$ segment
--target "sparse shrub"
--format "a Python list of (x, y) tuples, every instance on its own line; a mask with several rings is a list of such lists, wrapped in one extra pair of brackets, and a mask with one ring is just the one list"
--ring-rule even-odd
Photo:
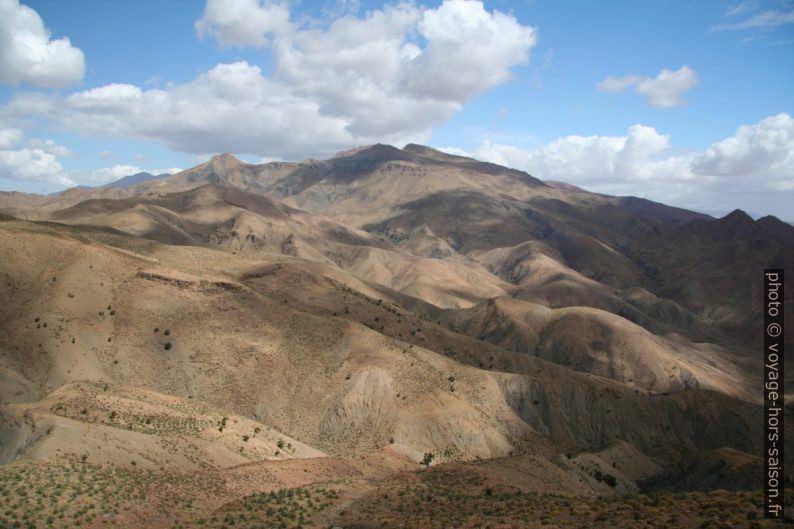
[(421, 464), (428, 468), (434, 459), (434, 454), (431, 452), (429, 452), (424, 454), (423, 461), (422, 459)]
[(247, 435), (243, 435), (242, 438), (244, 442), (248, 442), (249, 438), (249, 436)]
[(260, 427), (255, 427), (254, 429), (254, 433), (256, 434), (260, 433), (261, 430)]
[(166, 342), (164, 345), (164, 349), (166, 350), (170, 350), (172, 347), (172, 343), (170, 342)]
[(284, 443), (283, 439), (279, 439), (277, 442), (277, 446), (279, 449), (283, 449), (284, 447)]
[(170, 329), (165, 329), (163, 333), (166, 336), (170, 335)]
[(158, 333), (159, 331), (159, 327), (155, 327), (154, 329), (154, 333)]

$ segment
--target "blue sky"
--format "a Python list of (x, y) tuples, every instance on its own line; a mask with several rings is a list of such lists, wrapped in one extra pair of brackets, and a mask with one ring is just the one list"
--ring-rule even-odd
[(218, 152), (229, 151), (248, 161), (329, 157), (336, 151), (363, 144), (417, 142), (523, 169), (540, 178), (566, 181), (598, 192), (635, 195), (717, 214), (737, 208), (794, 221), (794, 3), (780, 0), (707, 2), (649, 1), (576, 2), (560, 0), (410, 3), (335, 1), (275, 3), (263, 0), (223, 0), (164, 2), (0, 0), (0, 189), (51, 193), (76, 184), (97, 185), (139, 170), (160, 171), (191, 167)]

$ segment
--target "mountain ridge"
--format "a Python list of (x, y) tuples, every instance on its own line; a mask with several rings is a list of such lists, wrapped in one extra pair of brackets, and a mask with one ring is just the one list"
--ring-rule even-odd
[[(230, 512), (252, 495), (294, 487), (336, 487), (335, 521), (349, 505), (394, 495), (403, 482), (464, 474), (481, 497), (518, 490), (597, 498), (659, 490), (686, 491), (758, 484), (745, 476), (758, 470), (761, 430), (761, 274), (765, 267), (794, 267), (793, 228), (771, 216), (755, 221), (740, 209), (718, 219), (634, 197), (613, 197), (558, 183), (544, 183), (523, 172), (410, 144), (403, 149), (379, 144), (342, 152), (332, 159), (248, 164), (226, 153), (176, 174), (123, 187), (75, 189), (50, 197), (0, 193), (0, 295), (9, 301), (0, 308), (0, 459), (14, 470), (36, 464), (53, 473), (80, 463), (87, 472), (136, 466), (168, 484), (173, 472), (192, 472), (178, 484), (194, 499), (194, 479), (227, 484), (210, 499), (192, 500), (204, 512)], [(157, 518), (133, 506), (133, 527), (158, 527)], [(788, 310), (786, 344), (791, 344), (794, 310)], [(429, 452), (435, 465), (414, 474)], [(783, 390), (790, 393), (794, 377), (786, 377)]]

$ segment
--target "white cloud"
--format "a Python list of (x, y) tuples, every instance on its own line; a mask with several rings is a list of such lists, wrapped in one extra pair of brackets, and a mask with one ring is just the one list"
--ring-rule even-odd
[(26, 142), (24, 147), (19, 149), (11, 149), (22, 141), (24, 133), (17, 129), (0, 129), (0, 177), (23, 182), (27, 181), (42, 182), (61, 187), (71, 187), (79, 184), (90, 185), (98, 185), (113, 181), (128, 175), (144, 171), (156, 175), (166, 173), (171, 174), (181, 171), (181, 168), (172, 168), (144, 170), (137, 166), (120, 164), (93, 170), (77, 170), (67, 171), (57, 158), (75, 156), (71, 150), (51, 140), (32, 139)]
[(33, 181), (46, 182), (62, 186), (69, 186), (74, 185), (74, 181), (70, 178), (54, 154), (48, 153), (40, 149), (23, 148), (18, 150), (0, 150), (0, 177), (23, 181)]
[[(524, 170), (537, 177), (547, 180), (557, 180), (582, 186), (590, 190), (612, 194), (646, 196), (671, 203), (688, 204), (698, 197), (717, 206), (712, 209), (721, 209), (728, 199), (716, 200), (713, 196), (730, 197), (735, 200), (747, 193), (773, 193), (794, 191), (794, 119), (785, 112), (762, 120), (755, 124), (740, 126), (733, 136), (714, 143), (703, 152), (683, 152), (673, 149), (670, 137), (644, 125), (633, 125), (624, 136), (566, 136), (534, 150), (485, 141), (470, 154), (477, 158)], [(455, 154), (468, 154), (458, 149), (442, 149)], [(777, 200), (783, 201), (782, 196), (774, 195)], [(792, 221), (790, 212), (785, 218)]]
[(36, 11), (26, 6), (20, 4), (18, 0), (0, 0), (0, 82), (13, 85), (21, 83), (28, 83), (41, 87), (62, 88), (82, 79), (84, 74), (84, 57), (81, 50), (72, 46), (68, 38), (52, 39), (49, 31)]
[(680, 170), (686, 168), (686, 158), (672, 156), (665, 158), (660, 156), (670, 148), (670, 140), (668, 136), (658, 133), (654, 128), (642, 125), (632, 125), (625, 136), (583, 136), (573, 135), (558, 139), (540, 148), (528, 150), (508, 145), (485, 142), (473, 152), (475, 157), (496, 163), (526, 170), (544, 179), (559, 180), (581, 185), (591, 184), (600, 186), (652, 180), (659, 178), (688, 180), (692, 177), (690, 172)]
[(199, 37), (210, 36), (214, 38), (223, 46), (242, 46), (263, 47), (269, 43), (268, 34), (273, 33), (289, 32), (291, 28), (289, 20), (289, 9), (285, 4), (263, 0), (207, 0), (202, 18), (194, 24)]
[[(20, 119), (36, 115), (68, 131), (101, 136), (109, 135), (163, 141), (172, 149), (196, 154), (225, 151), (289, 159), (327, 156), (352, 146), (377, 142), (400, 144), (425, 141), (432, 128), (448, 120), (467, 101), (509, 79), (512, 68), (527, 62), (536, 38), (534, 29), (520, 24), (514, 17), (497, 11), (487, 12), (481, 2), (447, 0), (434, 10), (405, 3), (368, 12), (364, 17), (347, 16), (338, 18), (322, 29), (293, 25), (289, 31), (274, 30), (259, 16), (282, 5), (258, 2), (208, 2), (199, 31), (218, 39), (222, 44), (270, 45), (274, 73), (265, 76), (259, 67), (244, 61), (217, 65), (190, 82), (146, 89), (128, 84), (112, 84), (74, 93), (66, 97), (18, 92), (0, 112), (7, 119)], [(252, 25), (241, 28), (234, 24), (247, 12)]]
[(43, 141), (34, 139), (27, 142), (24, 148), (18, 149), (13, 149), (17, 144), (21, 143), (24, 137), (23, 131), (11, 128), (0, 128), (0, 178), (6, 178), (19, 181), (32, 181), (45, 182), (62, 186), (74, 185), (69, 177), (57, 158), (58, 152), (72, 152), (50, 140)]
[(26, 143), (26, 147), (30, 149), (37, 149), (49, 154), (59, 157), (71, 157), (75, 155), (75, 153), (66, 147), (60, 145), (50, 139), (46, 140), (36, 139), (31, 139)]
[(14, 128), (0, 128), (0, 149), (8, 149), (16, 145), (22, 141), (24, 134), (22, 130)]
[(89, 171), (77, 171), (72, 173), (75, 180), (82, 184), (89, 185), (99, 185), (114, 181), (129, 175), (135, 174), (144, 171), (140, 167), (132, 165), (118, 164), (109, 167), (97, 169)]
[[(767, 29), (794, 24), (794, 10), (790, 9), (781, 11), (777, 10), (769, 10), (759, 13), (739, 22), (719, 25), (712, 27), (713, 31), (737, 30), (756, 29)], [(728, 16), (740, 14), (753, 9), (749, 7), (741, 11), (733, 11), (729, 12)]]
[(608, 77), (599, 83), (598, 86), (599, 90), (613, 93), (622, 91), (640, 83), (644, 78), (640, 76), (631, 75), (617, 78)]
[(794, 183), (794, 119), (785, 112), (774, 116), (767, 117), (756, 124), (740, 126), (735, 135), (713, 144), (704, 152), (694, 157), (692, 163), (692, 170), (698, 174), (737, 178), (744, 178), (759, 175), (767, 179), (777, 187), (784, 188), (792, 188)]
[(655, 78), (650, 78), (633, 75), (616, 78), (609, 77), (597, 84), (600, 90), (608, 92), (620, 92), (633, 86), (636, 92), (646, 97), (649, 105), (659, 108), (665, 108), (683, 106), (685, 102), (682, 97), (684, 93), (688, 91), (698, 84), (699, 80), (694, 70), (685, 65), (675, 72), (664, 68)]

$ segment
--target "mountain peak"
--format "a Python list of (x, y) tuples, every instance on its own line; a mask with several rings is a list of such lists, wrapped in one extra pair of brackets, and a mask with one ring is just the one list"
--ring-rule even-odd
[(214, 166), (229, 167), (237, 165), (240, 165), (244, 163), (238, 159), (233, 155), (229, 153), (223, 153), (213, 156), (210, 160), (210, 164)]
[(736, 209), (721, 219), (719, 220), (725, 221), (736, 222), (747, 223), (747, 221), (754, 224), (753, 218), (744, 211), (740, 209)]
[(368, 145), (356, 147), (336, 153), (332, 159), (349, 158), (355, 157), (358, 158), (365, 158), (369, 159), (374, 158), (391, 158), (402, 155), (402, 150), (390, 145), (377, 143), (377, 144)]

